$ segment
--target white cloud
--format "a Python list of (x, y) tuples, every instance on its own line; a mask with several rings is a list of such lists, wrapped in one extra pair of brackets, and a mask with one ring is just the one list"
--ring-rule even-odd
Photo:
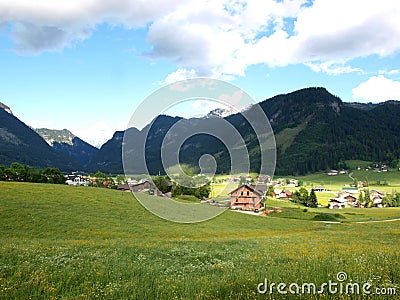
[[(188, 1), (182, 0), (159, 1), (155, 0), (112, 0), (98, 1), (90, 0), (86, 1), (76, 0), (43, 0), (39, 1), (19, 0), (0, 0), (0, 24), (11, 24), (11, 36), (15, 43), (15, 47), (18, 52), (25, 54), (39, 54), (45, 51), (58, 51), (69, 45), (74, 41), (84, 39), (90, 36), (92, 30), (99, 24), (106, 23), (116, 26), (122, 26), (128, 29), (145, 25), (155, 19), (175, 9), (178, 5)], [(32, 30), (32, 35), (28, 34)]]
[(244, 76), (248, 66), (262, 63), (271, 66), (285, 66), (291, 64), (306, 64), (316, 71), (331, 74), (337, 74), (360, 71), (350, 65), (353, 59), (373, 55), (384, 57), (400, 51), (400, 9), (397, 1), (388, 0), (374, 1), (344, 0), (285, 0), (281, 1), (267, 0), (172, 0), (168, 1), (148, 0), (109, 0), (105, 1), (53, 0), (30, 1), (26, 0), (0, 0), (0, 24), (10, 24), (12, 37), (16, 48), (20, 53), (31, 53), (38, 54), (44, 51), (59, 51), (75, 42), (88, 38), (98, 24), (106, 23), (116, 26), (122, 26), (128, 29), (150, 24), (147, 39), (152, 48), (147, 54), (151, 58), (173, 60), (179, 69), (165, 79), (170, 81), (192, 75), (233, 78), (232, 76)]
[(392, 80), (387, 78), (382, 75), (378, 75), (370, 78), (366, 81), (360, 84), (352, 90), (353, 99), (360, 102), (380, 102), (388, 100), (400, 100), (400, 82)]
[(400, 74), (400, 70), (394, 69), (392, 70), (379, 70), (379, 72), (378, 73), (382, 75), (395, 75)]
[(296, 38), (298, 39), (298, 55), (300, 60), (313, 60), (317, 59), (326, 60), (350, 60), (357, 57), (364, 57), (373, 54), (384, 56), (392, 54), (400, 49), (400, 31), (399, 6), (397, 2), (389, 0), (378, 1), (336, 0), (332, 1), (320, 0), (316, 0), (312, 6), (303, 10), (296, 21), (295, 28), (298, 34)]
[[(248, 66), (262, 63), (272, 66), (283, 66), (302, 63), (307, 65), (315, 71), (335, 75), (354, 72), (364, 72), (359, 68), (351, 66), (350, 62), (354, 59), (375, 54), (383, 57), (398, 52), (400, 48), (400, 30), (399, 5), (394, 1), (387, 0), (362, 2), (355, 0), (316, 0), (309, 6), (304, 6), (306, 1), (249, 1), (216, 1), (199, 9), (199, 5), (195, 6), (186, 6), (175, 11), (154, 22), (149, 31), (148, 40), (153, 46), (152, 57), (176, 60), (177, 66), (193, 69), (200, 75), (219, 77), (229, 75), (243, 76)], [(203, 16), (213, 16), (212, 21)]]
[(354, 68), (343, 63), (338, 63), (331, 61), (324, 61), (326, 62), (318, 63), (310, 62), (305, 64), (311, 68), (314, 72), (322, 72), (326, 73), (330, 75), (338, 75), (348, 73), (352, 73), (356, 72), (359, 73), (363, 73), (363, 70), (359, 68)]
[[(287, 52), (281, 49), (292, 49), (288, 47), (278, 47), (278, 44), (287, 43), (287, 33), (279, 28), (283, 18), (296, 15), (304, 1), (285, 1), (281, 3), (269, 0), (263, 2), (250, 0), (237, 2), (233, 6), (231, 1), (196, 2), (190, 5), (182, 6), (175, 11), (153, 22), (149, 29), (147, 40), (154, 48), (147, 54), (154, 58), (160, 58), (173, 60), (181, 67), (195, 69), (198, 76), (220, 77), (226, 75), (238, 75), (243, 76), (248, 65), (265, 62), (277, 65), (285, 64), (283, 56), (288, 57)], [(262, 33), (263, 37), (257, 37)]]
[(183, 68), (179, 68), (178, 70), (168, 75), (164, 81), (163, 84), (167, 84), (174, 83), (174, 82), (184, 80), (195, 77), (196, 75), (196, 71), (193, 69), (188, 70), (188, 69)]
[(115, 124), (111, 124), (105, 121), (100, 121), (87, 126), (72, 127), (68, 129), (77, 136), (88, 143), (94, 146), (99, 147), (110, 139), (112, 138), (113, 134), (117, 131), (126, 130), (128, 122), (121, 121)]

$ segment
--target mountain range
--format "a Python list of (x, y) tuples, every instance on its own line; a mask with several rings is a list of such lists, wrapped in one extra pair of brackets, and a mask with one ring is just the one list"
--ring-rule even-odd
[(73, 170), (79, 168), (79, 164), (68, 156), (57, 152), (49, 145), (47, 144), (43, 138), (28, 126), (13, 115), (10, 109), (6, 105), (2, 104), (0, 107), (0, 164), (8, 166), (13, 162), (17, 162), (35, 167), (39, 167), (43, 168), (48, 167), (57, 167), (63, 170)]
[[(269, 119), (275, 135), (277, 160), (276, 167), (276, 174), (288, 175), (304, 174), (338, 167), (345, 160), (356, 159), (397, 163), (400, 156), (400, 101), (388, 101), (377, 104), (347, 103), (330, 93), (324, 87), (302, 89), (291, 93), (276, 96), (258, 103)], [(8, 164), (13, 161), (42, 167), (51, 165), (66, 170), (76, 169), (94, 172), (99, 170), (108, 173), (123, 173), (122, 162), (122, 144), (125, 132), (119, 131), (99, 149), (86, 143), (66, 130), (60, 131), (41, 129), (34, 131), (12, 115), (11, 110), (5, 105), (0, 106), (0, 164)], [(243, 137), (250, 155), (251, 170), (257, 170), (260, 163), (259, 146), (250, 125), (241, 114), (230, 114), (216, 109), (204, 118), (183, 119), (179, 117), (159, 116), (150, 124), (141, 130), (130, 128), (126, 132), (138, 139), (146, 139), (145, 153), (148, 170), (151, 174), (164, 173), (160, 151), (162, 143), (171, 127), (178, 122), (184, 122), (186, 130), (200, 126), (213, 126), (217, 118), (222, 118), (234, 126)], [(200, 157), (207, 152), (217, 160), (217, 173), (229, 172), (230, 156), (224, 144), (217, 139), (205, 134), (197, 134), (184, 142), (179, 153), (179, 161), (196, 168)], [(132, 159), (143, 154), (143, 150), (131, 144)], [(178, 139), (184, 133), (177, 131), (174, 137)]]

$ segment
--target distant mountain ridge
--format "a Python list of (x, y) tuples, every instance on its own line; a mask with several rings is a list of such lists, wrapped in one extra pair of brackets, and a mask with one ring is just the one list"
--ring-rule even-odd
[[(352, 159), (360, 159), (372, 161), (398, 160), (400, 155), (400, 106), (398, 101), (389, 101), (378, 104), (347, 104), (337, 97), (328, 92), (325, 88), (307, 88), (286, 94), (278, 95), (259, 103), (269, 119), (274, 131), (277, 149), (277, 158), (276, 173), (284, 175), (291, 174), (304, 174), (338, 167), (341, 161)], [(204, 136), (196, 136), (186, 141), (180, 153), (181, 162), (196, 166), (200, 156), (205, 153), (212, 154), (216, 159), (219, 167), (218, 172), (228, 172), (229, 156), (223, 146), (217, 140)], [(168, 116), (158, 116), (154, 122), (148, 136), (146, 151), (146, 157), (150, 173), (164, 172), (158, 152), (165, 134), (172, 125), (179, 120)], [(256, 154), (258, 145), (253, 144), (255, 140), (252, 136), (251, 130), (241, 114), (233, 114), (223, 118), (235, 126), (247, 142), (251, 160), (255, 166), (259, 159)], [(113, 162), (93, 159), (90, 166), (101, 166), (112, 165), (114, 171), (123, 172), (121, 158), (116, 156), (113, 148), (114, 155), (108, 155), (109, 147), (102, 147), (96, 157), (114, 158)], [(121, 133), (118, 140), (108, 142), (121, 150)], [(188, 126), (194, 126), (200, 119), (187, 119)], [(107, 172), (107, 167), (102, 170)]]
[[(345, 103), (339, 98), (331, 94), (325, 88), (317, 87), (303, 89), (286, 94), (278, 95), (258, 103), (269, 119), (275, 135), (277, 156), (276, 175), (303, 174), (339, 167), (342, 161), (353, 159), (399, 163), (400, 155), (400, 101), (387, 101), (379, 104)], [(123, 173), (122, 160), (122, 146), (124, 135), (128, 132), (140, 140), (147, 137), (145, 151), (148, 170), (151, 174), (164, 173), (160, 152), (162, 143), (169, 129), (178, 121), (184, 122), (186, 128), (195, 128), (200, 125), (212, 126), (222, 117), (236, 128), (246, 142), (250, 157), (251, 168), (255, 171), (260, 163), (259, 149), (252, 129), (241, 113), (234, 114), (221, 110), (215, 110), (204, 118), (186, 119), (161, 115), (140, 131), (134, 128), (118, 132), (99, 149), (87, 144), (66, 130), (62, 131), (42, 133), (53, 147), (49, 146), (44, 140), (9, 112), (9, 107), (3, 104), (0, 110), (0, 164), (6, 164), (13, 161), (17, 161), (35, 166), (51, 165), (62, 169), (75, 168), (95, 172), (99, 170), (108, 173)], [(185, 141), (179, 154), (180, 162), (196, 167), (201, 156), (206, 153), (213, 155), (217, 162), (219, 174), (229, 172), (230, 158), (226, 148), (220, 141), (209, 136), (200, 134), (192, 137)], [(130, 145), (133, 159), (138, 160), (144, 151), (137, 144)], [(184, 132), (175, 132), (177, 138)]]
[(0, 108), (4, 110), (8, 113), (12, 115), (13, 115), (12, 111), (11, 111), (10, 107), (9, 107), (3, 103), (1, 101), (0, 103)]
[(99, 150), (99, 149), (91, 145), (77, 137), (73, 133), (66, 129), (60, 130), (51, 129), (43, 128), (34, 129), (38, 134), (42, 136), (45, 141), (57, 152), (70, 157), (75, 160), (80, 164), (81, 168), (86, 168), (86, 166), (92, 158)]
[(34, 167), (38, 167), (42, 168), (49, 167), (57, 167), (63, 170), (73, 170), (78, 168), (78, 163), (72, 159), (57, 152), (53, 149), (34, 131), (28, 126), (10, 113), (10, 107), (3, 105), (0, 109), (0, 164), (9, 165), (13, 162), (17, 162)]

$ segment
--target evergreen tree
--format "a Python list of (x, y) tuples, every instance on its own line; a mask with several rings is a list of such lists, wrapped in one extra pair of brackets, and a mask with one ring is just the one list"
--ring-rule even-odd
[(307, 204), (306, 206), (315, 208), (318, 207), (318, 203), (316, 195), (314, 191), (314, 189), (312, 189), (308, 198)]
[(297, 203), (301, 203), (300, 198), (300, 194), (298, 190), (297, 190), (293, 192), (292, 195), (292, 202)]
[(360, 205), (364, 202), (364, 198), (362, 192), (363, 191), (360, 191), (357, 201), (358, 205)]
[(365, 191), (364, 189), (364, 197), (365, 207), (371, 207), (372, 205), (372, 204), (369, 191), (367, 188)]

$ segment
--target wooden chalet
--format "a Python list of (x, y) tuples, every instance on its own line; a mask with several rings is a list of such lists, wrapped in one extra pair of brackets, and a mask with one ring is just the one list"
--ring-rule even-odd
[(144, 179), (137, 183), (129, 186), (132, 192), (136, 192), (147, 191), (154, 188), (154, 184), (148, 179)]
[(248, 184), (243, 184), (231, 192), (230, 193), (230, 205), (231, 209), (236, 209), (252, 211), (260, 209), (262, 204), (264, 193), (258, 190), (254, 187)]

